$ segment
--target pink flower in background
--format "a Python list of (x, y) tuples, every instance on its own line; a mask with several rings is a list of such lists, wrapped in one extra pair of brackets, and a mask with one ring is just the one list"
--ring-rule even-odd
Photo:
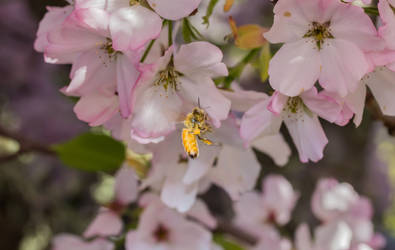
[(54, 237), (52, 244), (52, 250), (72, 250), (70, 249), (77, 250), (114, 250), (115, 248), (114, 244), (111, 242), (107, 240), (103, 239), (96, 239), (88, 242), (81, 239), (80, 237), (69, 234), (59, 234)]
[(289, 250), (293, 249), (292, 246), (291, 242), (287, 239), (286, 238), (282, 238), (278, 231), (277, 230), (273, 228), (269, 228), (271, 229), (266, 229), (260, 238), (256, 246), (251, 249), (254, 250)]
[(369, 71), (369, 63), (364, 52), (382, 48), (377, 32), (371, 20), (364, 12), (362, 8), (335, 0), (279, 0), (274, 9), (274, 23), (270, 31), (264, 34), (265, 38), (272, 43), (285, 43), (272, 59), (269, 67), (270, 83), (273, 88), (286, 95), (297, 96), (313, 87), (318, 79), (322, 87), (331, 92), (335, 92), (343, 97), (356, 90), (362, 77)]
[(299, 197), (298, 191), (297, 193), (288, 181), (284, 177), (277, 175), (269, 175), (263, 180), (262, 187), (262, 194), (255, 191), (244, 193), (235, 204), (235, 210), (236, 214), (235, 223), (244, 230), (258, 237), (266, 237), (265, 234), (267, 234), (268, 228), (271, 228), (273, 223), (283, 226), (289, 222), (291, 218), (291, 214)]
[(334, 222), (332, 223), (320, 226), (315, 229), (315, 239), (316, 240), (312, 241), (308, 226), (305, 223), (299, 226), (296, 232), (296, 249), (299, 250), (350, 250), (352, 237), (352, 233), (350, 229), (345, 222)]
[(84, 233), (84, 237), (88, 238), (98, 236), (102, 237), (119, 235), (122, 229), (123, 225), (120, 215), (127, 205), (137, 200), (138, 192), (138, 185), (137, 178), (135, 172), (131, 166), (124, 164), (118, 171), (115, 178), (115, 197), (113, 202), (107, 207), (101, 207), (96, 217), (90, 224)]
[(346, 183), (340, 183), (333, 179), (321, 179), (318, 183), (312, 198), (312, 208), (313, 212), (318, 218), (324, 222), (323, 228), (324, 228), (330, 231), (322, 230), (328, 232), (328, 237), (332, 237), (335, 235), (329, 228), (333, 228), (333, 226), (344, 228), (347, 226), (347, 230), (349, 230), (350, 238), (349, 242), (350, 247), (344, 249), (360, 249), (357, 247), (365, 246), (370, 248), (366, 249), (380, 249), (385, 245), (385, 241), (380, 234), (375, 234), (372, 221), (372, 216), (373, 210), (370, 201), (365, 198), (358, 195), (350, 184)]
[(263, 136), (272, 135), (278, 133), (283, 120), (288, 129), (299, 153), (300, 161), (307, 162), (310, 160), (315, 162), (319, 160), (323, 157), (323, 150), (328, 141), (318, 119), (319, 116), (331, 122), (337, 122), (342, 114), (342, 107), (334, 99), (323, 93), (317, 93), (317, 89), (313, 88), (297, 97), (288, 97), (276, 91), (270, 99), (265, 99), (254, 106), (245, 113), (242, 119), (240, 132), (242, 137), (247, 145), (259, 136)]
[(158, 199), (154, 199), (150, 198), (148, 203), (145, 201), (143, 205), (144, 209), (142, 214), (141, 214), (138, 226), (136, 230), (129, 231), (126, 238), (126, 250), (155, 250), (159, 249), (164, 250), (183, 250), (187, 249), (194, 250), (210, 250), (212, 247), (212, 237), (210, 232), (200, 225), (194, 222), (188, 220), (182, 215), (167, 207)]
[(215, 127), (219, 127), (221, 123), (220, 121), (226, 119), (228, 115), (230, 107), (230, 103), (218, 90), (211, 78), (227, 75), (228, 72), (226, 66), (221, 62), (222, 58), (222, 52), (215, 46), (207, 42), (195, 42), (186, 45), (182, 45), (178, 51), (174, 51), (173, 47), (169, 48), (163, 57), (157, 60), (156, 64), (144, 66), (142, 75), (133, 91), (132, 133), (132, 137), (141, 143), (156, 142), (162, 139), (175, 129), (176, 124), (184, 120), (187, 113), (191, 112), (194, 107), (197, 107), (199, 102), (202, 108), (206, 109), (212, 123)]

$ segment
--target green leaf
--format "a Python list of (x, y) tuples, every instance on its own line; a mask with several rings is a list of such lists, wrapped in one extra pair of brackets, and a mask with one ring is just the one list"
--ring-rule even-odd
[(215, 234), (213, 238), (214, 242), (219, 245), (223, 247), (224, 250), (243, 250), (245, 249), (236, 243), (229, 240), (225, 238), (223, 234)]
[(118, 169), (125, 160), (125, 146), (120, 142), (115, 140), (111, 137), (103, 134), (93, 133), (85, 133), (62, 144), (59, 144), (52, 146), (53, 150), (57, 153), (62, 162), (73, 168), (86, 171), (104, 171), (109, 172)]
[(210, 0), (209, 4), (206, 11), (206, 15), (203, 18), (203, 24), (206, 24), (208, 28), (209, 24), (209, 19), (211, 16), (217, 3), (220, 1), (218, 0)]
[(271, 44), (267, 43), (262, 47), (259, 59), (259, 70), (261, 79), (264, 83), (266, 81), (269, 75), (268, 74), (269, 63), (272, 57), (270, 49), (270, 45)]

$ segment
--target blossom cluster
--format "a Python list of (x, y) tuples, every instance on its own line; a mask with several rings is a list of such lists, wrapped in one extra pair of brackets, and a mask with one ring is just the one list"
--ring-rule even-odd
[[(386, 244), (383, 236), (374, 232), (372, 221), (372, 208), (369, 200), (357, 194), (350, 184), (338, 182), (334, 179), (323, 179), (319, 181), (312, 197), (311, 208), (313, 213), (322, 223), (314, 229), (314, 241), (310, 234), (308, 225), (304, 222), (298, 226), (293, 240), (281, 234), (281, 229), (289, 223), (292, 217), (292, 213), (301, 194), (293, 189), (292, 185), (283, 177), (279, 175), (269, 175), (262, 181), (262, 192), (254, 191), (247, 192), (241, 196), (239, 200), (233, 204), (235, 214), (233, 222), (238, 228), (258, 239), (254, 244), (240, 243), (245, 249), (256, 250), (265, 250), (269, 249), (288, 250), (294, 249), (301, 250), (371, 250), (380, 249)], [(69, 234), (61, 234), (56, 236), (53, 241), (53, 249), (60, 250), (72, 248), (76, 250), (113, 250), (117, 244), (124, 244), (125, 250), (176, 249), (196, 249), (219, 250), (223, 248), (213, 242), (213, 236), (210, 230), (216, 229), (220, 221), (215, 218), (202, 200), (198, 200), (189, 211), (183, 214), (179, 213), (165, 205), (157, 195), (151, 192), (144, 192), (139, 194), (136, 188), (138, 184), (136, 174), (129, 164), (125, 164), (116, 174), (113, 200), (99, 209), (98, 213), (81, 237)], [(136, 212), (140, 214), (136, 222), (133, 221), (133, 216)], [(122, 235), (126, 235), (123, 242)]]
[[(220, 88), (216, 81), (228, 76), (230, 71), (224, 62), (221, 49), (208, 41), (180, 42), (177, 35), (181, 23), (196, 12), (201, 0), (70, 0), (66, 7), (50, 7), (40, 24), (35, 45), (36, 50), (44, 53), (45, 62), (55, 64), (71, 64), (70, 84), (60, 90), (66, 95), (80, 98), (74, 108), (77, 117), (91, 126), (102, 126), (111, 132), (113, 137), (125, 142), (130, 149), (138, 153), (152, 153), (150, 170), (138, 181), (130, 168), (123, 167), (118, 174), (117, 196), (111, 206), (102, 208), (98, 216), (85, 233), (85, 238), (100, 237), (88, 243), (67, 235), (56, 238), (55, 249), (61, 249), (65, 242), (81, 249), (112, 249), (113, 245), (105, 237), (119, 235), (122, 230), (122, 221), (119, 215), (132, 202), (137, 201), (138, 190), (151, 190), (138, 198), (138, 206), (143, 208), (138, 227), (127, 234), (126, 243), (127, 249), (198, 249), (215, 249), (209, 228), (215, 228), (216, 223), (203, 203), (196, 197), (214, 184), (223, 188), (236, 203), (236, 222), (261, 240), (254, 249), (291, 249), (291, 242), (283, 238), (268, 221), (283, 225), (288, 222), (298, 196), (287, 181), (280, 177), (265, 179), (263, 195), (253, 192), (261, 169), (252, 147), (269, 155), (277, 165), (284, 166), (292, 152), (279, 130), (283, 121), (295, 145), (301, 162), (320, 161), (328, 140), (318, 118), (342, 126), (347, 125), (352, 118), (356, 126), (361, 124), (368, 88), (384, 115), (395, 116), (395, 2), (391, 0), (380, 0), (378, 4), (379, 18), (377, 27), (361, 6), (348, 1), (332, 0), (278, 0), (274, 7), (274, 22), (269, 31), (260, 34), (261, 39), (274, 44), (283, 44), (270, 61), (268, 72), (272, 94), (243, 90), (234, 82), (230, 87)], [(296, 249), (326, 249), (330, 250), (379, 249), (383, 244), (381, 238), (374, 235), (371, 222), (371, 208), (366, 199), (360, 198), (348, 184), (339, 184), (331, 179), (320, 182), (313, 199), (313, 212), (324, 223), (315, 230), (313, 242), (305, 224), (300, 226), (296, 235)], [(204, 126), (187, 128), (187, 117), (202, 109)], [(192, 158), (187, 149), (186, 143), (198, 151)], [(189, 221), (190, 216), (201, 222), (206, 226)], [(181, 136), (186, 128), (189, 140)]]

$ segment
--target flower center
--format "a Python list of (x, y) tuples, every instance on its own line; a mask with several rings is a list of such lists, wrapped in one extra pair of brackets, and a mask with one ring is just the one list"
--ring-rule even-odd
[(299, 97), (292, 97), (290, 98), (289, 98), (286, 105), (285, 110), (291, 113), (295, 114), (297, 113), (303, 108), (304, 104), (301, 98)]
[(166, 92), (170, 89), (177, 91), (178, 89), (178, 76), (180, 76), (180, 73), (175, 70), (173, 65), (169, 64), (167, 68), (159, 72), (158, 77), (154, 84), (157, 86), (163, 86)]
[(121, 52), (114, 50), (113, 46), (112, 41), (110, 38), (106, 38), (106, 43), (105, 43), (99, 48), (102, 50), (103, 50), (110, 60), (115, 59), (117, 55), (121, 53)]
[(322, 24), (317, 22), (313, 22), (309, 25), (311, 26), (309, 31), (302, 37), (307, 38), (312, 38), (315, 40), (317, 48), (320, 50), (326, 38), (327, 39), (332, 39), (334, 38), (330, 31), (330, 23), (329, 21)]
[(159, 224), (155, 231), (154, 230), (153, 235), (157, 242), (165, 242), (169, 240), (169, 231), (166, 227), (161, 224)]

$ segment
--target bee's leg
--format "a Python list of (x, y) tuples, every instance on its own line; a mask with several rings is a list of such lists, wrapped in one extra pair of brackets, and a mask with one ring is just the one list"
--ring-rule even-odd
[(202, 137), (199, 135), (198, 136), (199, 140), (200, 140), (207, 145), (213, 145), (213, 142), (210, 140), (206, 138)]

